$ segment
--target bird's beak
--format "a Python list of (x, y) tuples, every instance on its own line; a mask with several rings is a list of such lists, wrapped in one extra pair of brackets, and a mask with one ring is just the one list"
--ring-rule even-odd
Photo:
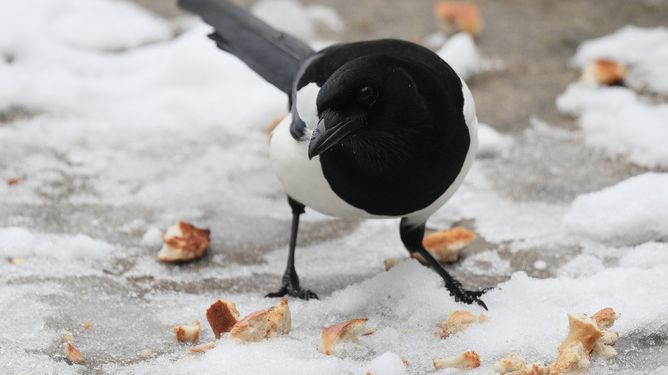
[(308, 155), (309, 159), (321, 154), (338, 143), (351, 133), (361, 128), (362, 123), (361, 119), (356, 118), (336, 122), (332, 125), (327, 125), (327, 120), (321, 120), (313, 132), (308, 149)]

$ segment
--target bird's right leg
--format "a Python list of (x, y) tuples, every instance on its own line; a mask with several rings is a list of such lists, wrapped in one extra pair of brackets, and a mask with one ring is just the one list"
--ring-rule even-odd
[(469, 304), (476, 303), (487, 310), (485, 303), (479, 298), (484, 294), (486, 290), (478, 291), (471, 291), (464, 289), (461, 283), (447, 272), (443, 267), (424, 247), (422, 243), (425, 230), (425, 223), (415, 225), (411, 223), (406, 218), (402, 218), (400, 225), (400, 235), (403, 243), (410, 253), (417, 252), (428, 262), (429, 266), (440, 275), (444, 281), (446, 287), (455, 300), (459, 302), (464, 302)]
[(318, 296), (313, 292), (309, 290), (301, 288), (298, 275), (295, 268), (294, 259), (296, 245), (298, 232), (300, 215), (304, 213), (305, 206), (288, 196), (288, 202), (292, 210), (292, 218), (291, 233), (289, 245), (289, 251), (286, 269), (282, 278), (281, 288), (276, 292), (267, 294), (266, 297), (281, 297), (287, 295), (307, 300), (310, 299), (318, 299)]

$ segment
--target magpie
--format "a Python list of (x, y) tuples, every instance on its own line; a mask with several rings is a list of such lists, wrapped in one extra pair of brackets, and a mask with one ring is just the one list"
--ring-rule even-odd
[(215, 30), (208, 36), (222, 49), (236, 56), (267, 81), (287, 94), (289, 114), (272, 132), (269, 154), (275, 173), (286, 191), (292, 217), (287, 265), (279, 291), (266, 295), (272, 297), (288, 295), (304, 299), (317, 298), (315, 293), (300, 286), (294, 258), (300, 217), (307, 207), (330, 216), (345, 218), (400, 218), (400, 239), (410, 253), (419, 253), (443, 279), (450, 294), (458, 301), (486, 306), (480, 298), (485, 291), (468, 291), (441, 266), (422, 245), (426, 220), (448, 201), (461, 184), (475, 157), (477, 145), (477, 121), (474, 102), (468, 87), (449, 65), (431, 50), (407, 41), (388, 39), (338, 44), (316, 51), (305, 43), (286, 33), (275, 29), (228, 0), (178, 0), (181, 7), (198, 15)]

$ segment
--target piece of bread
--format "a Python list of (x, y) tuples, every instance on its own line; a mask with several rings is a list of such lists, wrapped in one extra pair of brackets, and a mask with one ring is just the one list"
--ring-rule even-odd
[(453, 31), (461, 31), (466, 32), (474, 37), (478, 37), (483, 28), (483, 21), (478, 8), (475, 4), (465, 1), (442, 0), (435, 3), (433, 7), (435, 15), (442, 20), (445, 26)]
[(183, 343), (187, 342), (194, 343), (198, 341), (199, 336), (201, 328), (200, 323), (197, 319), (190, 325), (180, 325), (173, 328), (177, 341)]
[(66, 342), (63, 346), (65, 355), (68, 360), (72, 363), (78, 364), (82, 364), (85, 363), (85, 359), (77, 348), (74, 347), (70, 342)]
[[(461, 251), (476, 238), (475, 233), (463, 227), (455, 227), (449, 230), (433, 232), (425, 236), (423, 240), (423, 245), (428, 252), (440, 263), (452, 263), (458, 260)], [(415, 252), (410, 255), (425, 265), (426, 261), (419, 253)]]
[(456, 356), (439, 359), (433, 359), (433, 365), (435, 369), (453, 368), (464, 369), (471, 369), (476, 368), (480, 366), (480, 358), (478, 354), (474, 351), (469, 351), (460, 354)]
[(291, 314), (289, 308), (287, 299), (282, 298), (278, 305), (262, 310), (251, 313), (236, 323), (230, 331), (229, 337), (235, 340), (243, 342), (253, 342), (262, 340), (274, 336), (288, 334), (291, 328)]
[(535, 363), (529, 368), (523, 360), (512, 353), (495, 364), (494, 368), (497, 373), (504, 375), (569, 375), (584, 374), (588, 372), (590, 367), (590, 356), (597, 355), (608, 358), (617, 354), (612, 346), (616, 343), (619, 333), (607, 331), (619, 317), (612, 308), (605, 308), (590, 316), (583, 314), (569, 314), (569, 333), (559, 346), (559, 354), (556, 360), (546, 368)]
[(626, 68), (624, 64), (610, 59), (599, 58), (586, 65), (583, 71), (581, 78), (582, 81), (602, 85), (616, 85), (623, 84), (626, 76)]
[(619, 317), (619, 315), (612, 308), (608, 307), (603, 309), (602, 309), (597, 312), (591, 316), (596, 322), (597, 326), (602, 330), (606, 330), (612, 327), (614, 323)]
[(17, 257), (13, 257), (15, 258), (11, 258), (7, 261), (12, 264), (16, 266), (21, 266), (25, 264), (26, 262), (27, 261), (23, 258)]
[(487, 317), (481, 313), (479, 317), (477, 317), (473, 314), (469, 312), (461, 310), (458, 310), (448, 315), (448, 319), (441, 323), (441, 337), (444, 338), (448, 337), (450, 335), (463, 331), (475, 323), (480, 323), (486, 321)]
[(209, 307), (206, 312), (207, 319), (216, 339), (220, 338), (223, 333), (230, 331), (237, 322), (239, 317), (239, 313), (234, 303), (222, 300), (218, 300)]
[(494, 369), (498, 374), (505, 375), (548, 375), (548, 368), (535, 364), (528, 367), (524, 359), (518, 356), (513, 352), (512, 352), (494, 364)]
[(569, 334), (559, 346), (559, 355), (555, 362), (550, 365), (550, 371), (562, 374), (574, 374), (587, 372), (590, 366), (589, 354), (591, 353), (596, 343), (602, 336), (602, 332), (598, 327), (595, 320), (583, 314), (569, 314)]
[(384, 260), (384, 263), (385, 271), (388, 271), (395, 266), (400, 263), (400, 260), (396, 258), (392, 257)]
[(613, 326), (615, 321), (620, 317), (613, 309), (608, 307), (600, 310), (592, 316), (597, 325), (602, 332), (601, 337), (595, 343), (592, 351), (592, 355), (597, 355), (606, 358), (611, 358), (617, 355), (617, 353), (614, 347), (619, 337), (619, 332), (608, 331)]
[(291, 313), (289, 309), (288, 302), (287, 298), (281, 298), (280, 302), (275, 306), (271, 308), (267, 320), (269, 325), (269, 329), (268, 337), (279, 335), (285, 335), (289, 333), (291, 329)]
[(209, 342), (197, 345), (190, 347), (190, 352), (197, 353), (202, 353), (210, 350), (214, 348), (216, 344), (214, 340), (213, 342)]
[(361, 335), (367, 335), (371, 333), (366, 327), (366, 323), (368, 322), (368, 318), (357, 318), (359, 319), (354, 319), (328, 327), (323, 328), (321, 331), (321, 348), (323, 353), (327, 355), (332, 355), (334, 346), (339, 342), (354, 341)]
[(209, 229), (200, 229), (188, 223), (179, 221), (174, 226), (170, 227), (162, 237), (164, 244), (157, 256), (158, 261), (170, 263), (191, 261), (204, 255), (208, 249), (210, 241), (210, 233)]
[(13, 178), (8, 178), (6, 181), (7, 185), (11, 186), (16, 185), (22, 182), (24, 178), (20, 177), (11, 177)]

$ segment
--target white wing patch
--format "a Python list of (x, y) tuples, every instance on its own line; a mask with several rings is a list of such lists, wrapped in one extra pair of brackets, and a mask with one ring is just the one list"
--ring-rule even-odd
[(293, 198), (309, 207), (326, 215), (344, 218), (370, 218), (375, 216), (349, 204), (339, 197), (331, 188), (322, 171), (319, 155), (310, 160), (307, 155), (308, 141), (297, 141), (290, 134), (289, 128), (292, 120), (289, 114), (273, 131), (270, 144), (270, 158), (276, 175), (288, 194)]
[(316, 102), (318, 94), (320, 90), (316, 83), (310, 83), (298, 90), (296, 98), (296, 108), (299, 116), (306, 124), (309, 131), (313, 131), (317, 125), (319, 121)]
[[(311, 133), (318, 123), (316, 100), (320, 88), (314, 83), (310, 83), (298, 91), (296, 103), (298, 116), (307, 124), (307, 137), (302, 141), (295, 140), (290, 134), (289, 129), (291, 121), (291, 116), (287, 116), (278, 127), (274, 130), (270, 146), (270, 156), (275, 173), (289, 195), (309, 207), (327, 215), (346, 218), (389, 218), (385, 216), (374, 215), (349, 204), (334, 193), (323, 174), (319, 159), (316, 155), (311, 161), (307, 158), (308, 141)], [(463, 113), (470, 137), (470, 144), (461, 170), (454, 181), (440, 197), (427, 207), (404, 216), (416, 224), (422, 224), (435, 212), (446, 203), (462, 183), (475, 158), (477, 147), (477, 118), (473, 98), (466, 84), (462, 80), (462, 90), (464, 98)]]

